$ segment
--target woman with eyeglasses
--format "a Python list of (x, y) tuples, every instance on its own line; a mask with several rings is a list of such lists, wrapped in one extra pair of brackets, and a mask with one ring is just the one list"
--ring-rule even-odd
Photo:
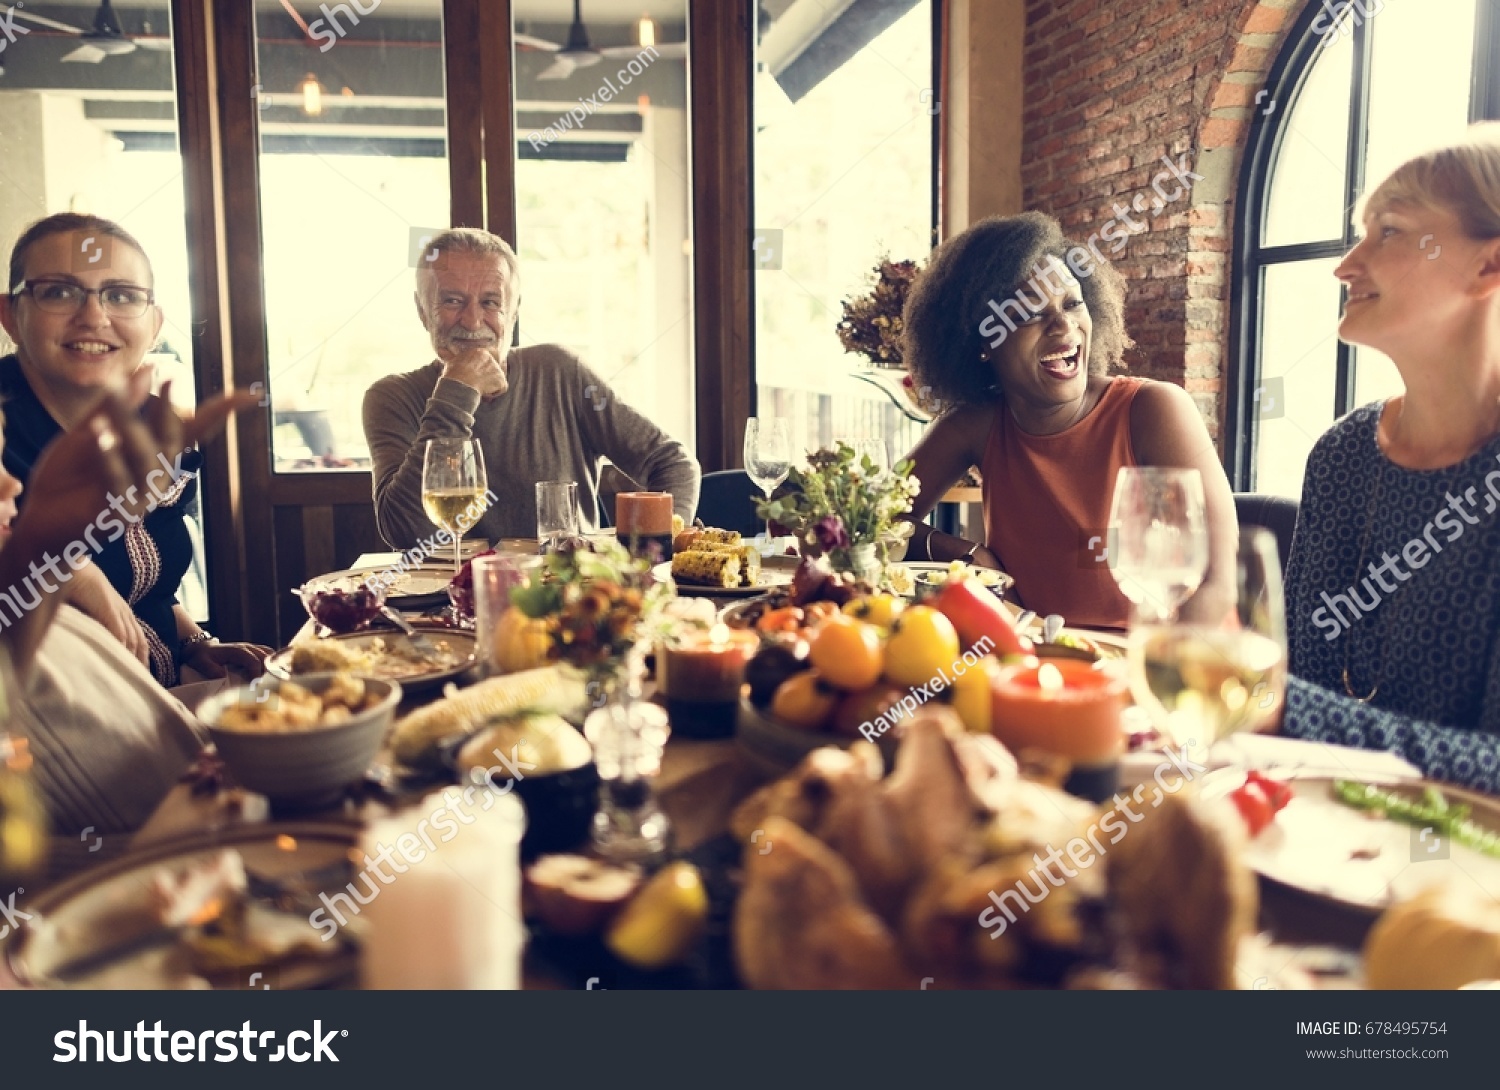
[[(61, 212), (32, 224), (18, 239), (10, 256), (8, 292), (0, 298), (0, 325), (15, 343), (16, 353), (0, 359), (0, 391), (7, 423), (3, 467), (24, 484), (44, 447), (82, 420), (103, 391), (123, 388), (157, 340), (164, 318), (154, 299), (152, 265), (140, 244), (118, 224), (93, 216)], [(249, 644), (220, 644), (194, 622), (175, 596), (193, 555), (185, 510), (196, 493), (201, 454), (189, 449), (170, 470), (164, 465), (151, 482), (153, 509), (138, 522), (107, 516), (80, 546), (43, 568), (42, 578), (65, 585), (68, 601), (99, 621), (166, 686), (179, 685), (184, 665), (206, 678), (224, 678), (229, 667), (256, 676), (269, 649)], [(29, 503), (47, 499), (28, 492)]]

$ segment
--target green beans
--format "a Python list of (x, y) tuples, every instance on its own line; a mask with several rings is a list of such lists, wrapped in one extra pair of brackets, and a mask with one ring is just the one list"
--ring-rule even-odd
[(1335, 796), (1343, 803), (1357, 809), (1380, 812), (1393, 820), (1420, 827), (1430, 827), (1449, 836), (1452, 840), (1485, 854), (1500, 857), (1500, 834), (1483, 828), (1470, 819), (1471, 808), (1466, 804), (1452, 805), (1436, 787), (1427, 786), (1418, 800), (1368, 784), (1341, 779), (1334, 781)]

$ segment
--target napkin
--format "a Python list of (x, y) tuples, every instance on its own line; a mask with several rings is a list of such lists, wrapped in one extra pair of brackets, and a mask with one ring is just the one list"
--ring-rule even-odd
[(1238, 732), (1216, 743), (1209, 752), (1210, 767), (1228, 765), (1306, 777), (1324, 776), (1371, 780), (1421, 780), (1422, 773), (1407, 761), (1391, 753), (1286, 737)]

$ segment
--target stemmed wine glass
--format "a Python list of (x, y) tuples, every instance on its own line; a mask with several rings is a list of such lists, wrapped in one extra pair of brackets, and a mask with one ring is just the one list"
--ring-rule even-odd
[(1177, 609), (1200, 585), (1208, 568), (1209, 546), (1202, 478), (1196, 469), (1165, 467), (1124, 467), (1119, 471), (1112, 503), (1107, 544), (1109, 568), (1122, 593), (1134, 604), (1137, 619), (1149, 623), (1169, 623), (1176, 619)]
[[(747, 421), (744, 444), (744, 462), (747, 473), (769, 500), (775, 489), (787, 479), (791, 466), (792, 456), (789, 424), (784, 418), (765, 419), (751, 418)], [(768, 522), (767, 539), (770, 536)]]
[(483, 497), (487, 491), (487, 477), (480, 441), (472, 439), (441, 438), (427, 440), (423, 465), (422, 500), (425, 513), (432, 522), (450, 533), (454, 541), (455, 576), (461, 567), (461, 537), (477, 520)]
[(1274, 719), (1284, 698), (1287, 660), (1284, 606), (1279, 559), (1274, 537), (1262, 527), (1242, 528), (1236, 559), (1236, 607), (1223, 624), (1147, 623), (1132, 627), (1129, 657), (1131, 684), (1136, 699), (1150, 714), (1161, 730), (1178, 744), (1199, 743), (1207, 746), (1236, 731), (1257, 729)]

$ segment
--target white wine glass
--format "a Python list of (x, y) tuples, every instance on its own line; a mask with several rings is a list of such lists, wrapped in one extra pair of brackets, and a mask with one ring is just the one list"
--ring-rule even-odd
[(477, 439), (440, 438), (427, 441), (424, 457), (422, 487), (422, 500), (425, 513), (434, 524), (449, 532), (454, 541), (455, 576), (461, 568), (461, 537), (478, 520), (474, 517), (487, 490), (487, 477), (481, 446)]
[(1166, 467), (1123, 467), (1118, 474), (1112, 504), (1107, 542), (1109, 568), (1122, 593), (1133, 603), (1136, 618), (1149, 624), (1175, 621), (1179, 606), (1199, 588), (1208, 568), (1209, 544), (1202, 479), (1197, 469)]
[(1211, 744), (1236, 731), (1259, 730), (1275, 720), (1284, 701), (1287, 659), (1284, 605), (1279, 558), (1274, 537), (1262, 527), (1243, 528), (1236, 556), (1236, 609), (1222, 624), (1144, 623), (1133, 626), (1130, 636), (1129, 667), (1133, 695), (1152, 717), (1160, 731), (1178, 745)]
[[(744, 443), (744, 462), (747, 473), (769, 501), (775, 489), (785, 481), (791, 468), (792, 454), (789, 423), (785, 418), (748, 418)], [(769, 521), (767, 535), (769, 540)]]

